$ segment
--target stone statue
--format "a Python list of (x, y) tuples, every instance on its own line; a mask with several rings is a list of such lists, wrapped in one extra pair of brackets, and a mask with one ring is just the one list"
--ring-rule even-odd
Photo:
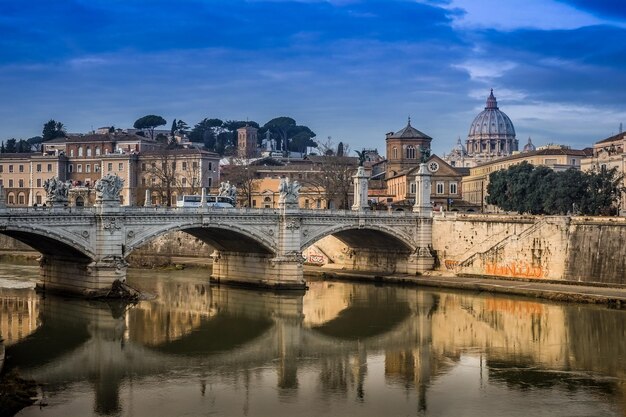
[(426, 163), (429, 158), (430, 158), (431, 152), (430, 148), (426, 148), (421, 146), (419, 147), (420, 155), (420, 162), (422, 163)]
[(279, 190), (280, 196), (278, 200), (290, 204), (297, 204), (298, 202), (299, 191), (302, 186), (296, 181), (292, 181), (288, 178), (282, 178), (279, 186)]
[(116, 175), (108, 174), (95, 182), (96, 199), (101, 200), (119, 201), (120, 195), (121, 189), (122, 191), (124, 181)]
[(47, 201), (51, 203), (67, 202), (68, 198), (68, 193), (70, 186), (69, 182), (64, 182), (58, 179), (58, 177), (54, 177), (44, 180), (43, 187), (46, 192), (47, 196)]
[(363, 166), (366, 159), (365, 151), (364, 150), (362, 151), (354, 151), (357, 153), (359, 161), (359, 167), (361, 167)]
[(218, 194), (219, 196), (223, 196), (230, 197), (236, 200), (237, 192), (237, 188), (228, 181), (224, 182), (221, 182), (218, 190)]

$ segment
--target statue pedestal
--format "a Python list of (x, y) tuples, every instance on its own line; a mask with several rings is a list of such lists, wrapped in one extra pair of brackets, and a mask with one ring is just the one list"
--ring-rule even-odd
[(354, 192), (354, 202), (351, 208), (354, 211), (363, 211), (370, 208), (367, 200), (368, 196), (368, 177), (365, 173), (364, 167), (358, 166), (357, 173), (353, 176)]
[(98, 199), (97, 197), (94, 207), (98, 208), (102, 212), (117, 212), (121, 211), (121, 205), (119, 199), (114, 200), (112, 199)]

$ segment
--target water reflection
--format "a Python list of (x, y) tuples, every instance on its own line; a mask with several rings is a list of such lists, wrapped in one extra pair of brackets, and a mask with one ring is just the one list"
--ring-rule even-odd
[[(220, 415), (496, 415), (625, 415), (626, 312), (590, 306), (558, 305), (522, 299), (344, 283), (312, 282), (306, 295), (260, 292), (207, 285), (202, 272), (151, 273), (135, 273), (132, 284), (159, 294), (158, 298), (132, 307), (49, 297), (41, 299), (30, 290), (3, 292), (1, 335), (16, 334), (7, 345), (7, 367), (19, 367), (22, 374), (45, 384), (45, 395), (50, 406), (44, 409), (24, 409), (20, 415), (199, 415), (213, 413)], [(15, 321), (22, 322), (17, 332)]]

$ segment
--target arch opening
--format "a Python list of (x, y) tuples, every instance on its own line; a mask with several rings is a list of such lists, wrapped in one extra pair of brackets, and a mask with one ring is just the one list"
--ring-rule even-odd
[(5, 235), (29, 246), (44, 255), (60, 258), (71, 258), (79, 262), (88, 262), (92, 259), (88, 254), (60, 240), (39, 233), (11, 230), (5, 230), (0, 233)]

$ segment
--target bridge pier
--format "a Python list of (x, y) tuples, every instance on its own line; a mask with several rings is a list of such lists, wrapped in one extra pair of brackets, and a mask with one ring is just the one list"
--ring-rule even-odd
[(88, 296), (100, 290), (110, 289), (115, 280), (125, 281), (126, 276), (127, 264), (122, 258), (107, 259), (98, 261), (78, 260), (76, 258), (42, 255), (40, 259), (40, 271), (41, 283), (36, 284), (38, 288), (47, 291), (69, 293)]

